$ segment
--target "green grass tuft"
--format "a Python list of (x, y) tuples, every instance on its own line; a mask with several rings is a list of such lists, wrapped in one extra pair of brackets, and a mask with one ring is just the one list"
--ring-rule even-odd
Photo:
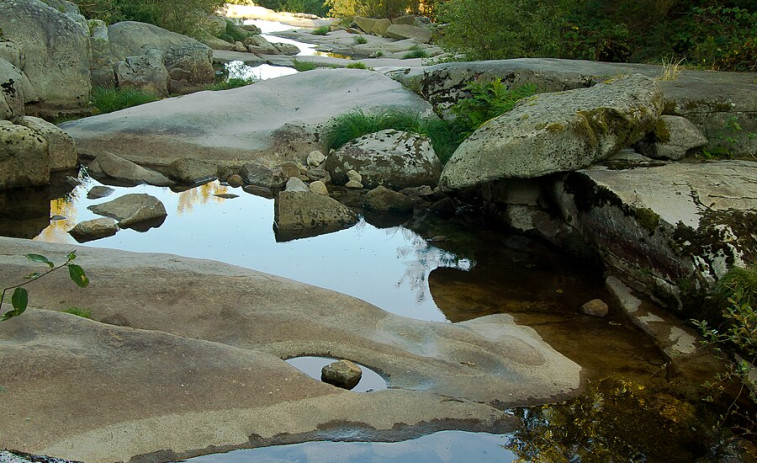
[(300, 61), (296, 59), (294, 59), (292, 63), (295, 70), (299, 72), (303, 72), (307, 71), (314, 70), (318, 67), (315, 63), (307, 61)]
[(62, 311), (62, 312), (78, 316), (83, 318), (90, 319), (92, 318), (91, 310), (82, 308), (74, 307), (70, 307), (66, 309)]
[(363, 62), (357, 61), (358, 62), (354, 62), (347, 64), (346, 68), (351, 69), (368, 69), (368, 67)]
[(427, 52), (419, 47), (420, 46), (415, 45), (409, 49), (409, 51), (402, 56), (403, 59), (424, 58), (428, 58)]
[(97, 108), (99, 113), (107, 113), (116, 111), (130, 107), (156, 101), (160, 99), (157, 95), (128, 87), (124, 88), (112, 89), (97, 87), (92, 90), (93, 105)]
[(210, 84), (205, 87), (206, 90), (215, 91), (226, 90), (246, 86), (254, 83), (255, 81), (252, 79), (234, 78), (230, 78), (230, 79), (217, 82)]
[(367, 44), (368, 42), (367, 38), (361, 35), (359, 35), (353, 38), (356, 44)]
[(330, 27), (328, 26), (321, 26), (310, 32), (314, 35), (327, 35), (330, 31)]

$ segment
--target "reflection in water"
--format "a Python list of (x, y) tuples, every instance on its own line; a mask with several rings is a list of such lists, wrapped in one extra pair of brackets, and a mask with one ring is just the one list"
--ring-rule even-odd
[(228, 79), (239, 79), (255, 81), (281, 77), (298, 73), (295, 69), (283, 66), (272, 66), (267, 64), (263, 64), (256, 66), (250, 66), (241, 61), (231, 61), (225, 65), (226, 71), (228, 75)]
[(19, 188), (10, 190), (0, 191), (0, 235), (21, 238), (32, 238), (50, 222), (50, 188), (43, 188)]
[[(142, 233), (129, 229), (119, 230), (116, 235), (87, 243), (85, 245), (144, 252), (159, 252), (220, 261), (277, 275), (351, 295), (367, 301), (390, 312), (422, 320), (446, 321), (444, 315), (439, 311), (429, 293), (427, 278), (431, 271), (438, 266), (449, 266), (463, 270), (470, 268), (470, 261), (428, 244), (418, 234), (401, 227), (379, 229), (362, 220), (352, 228), (320, 236), (277, 244), (273, 231), (273, 201), (256, 196), (213, 182), (179, 193), (166, 188), (143, 185), (131, 188), (114, 187), (116, 191), (106, 199), (87, 199), (87, 190), (100, 183), (85, 177), (82, 182), (67, 198), (51, 203), (57, 212), (69, 219), (52, 223), (34, 239), (52, 242), (76, 243), (67, 232), (75, 223), (100, 217), (86, 209), (91, 205), (111, 200), (128, 193), (148, 193), (160, 199), (169, 214), (162, 226)], [(223, 199), (216, 194), (239, 193), (238, 199)]]
[(499, 463), (512, 463), (515, 458), (514, 454), (502, 447), (507, 441), (507, 435), (456, 431), (442, 431), (415, 439), (395, 443), (371, 442), (314, 442), (234, 451), (226, 454), (208, 455), (185, 460), (190, 463), (233, 463), (264, 462), (332, 463), (429, 463), (452, 462)]

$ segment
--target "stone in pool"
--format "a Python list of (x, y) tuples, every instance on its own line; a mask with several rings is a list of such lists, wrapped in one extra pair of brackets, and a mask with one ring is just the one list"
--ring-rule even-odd
[(349, 390), (353, 389), (359, 382), (362, 376), (362, 372), (359, 366), (348, 360), (340, 360), (323, 367), (321, 374), (321, 379), (325, 382)]

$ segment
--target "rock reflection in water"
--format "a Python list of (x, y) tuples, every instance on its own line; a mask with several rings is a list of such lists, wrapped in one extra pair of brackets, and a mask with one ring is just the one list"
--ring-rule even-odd
[(43, 188), (23, 188), (0, 191), (0, 235), (20, 238), (33, 238), (50, 223), (50, 190), (47, 186)]
[[(86, 209), (90, 205), (110, 200), (129, 193), (147, 193), (156, 197), (166, 206), (168, 217), (161, 227), (141, 233), (129, 229), (121, 230), (113, 236), (89, 242), (85, 245), (141, 252), (171, 253), (190, 257), (216, 260), (290, 278), (305, 283), (341, 292), (367, 301), (392, 313), (423, 320), (446, 321), (430, 296), (427, 281), (429, 273), (438, 266), (450, 266), (464, 270), (471, 267), (470, 261), (461, 256), (429, 244), (422, 237), (403, 227), (379, 229), (362, 221), (352, 228), (317, 237), (277, 243), (273, 230), (273, 201), (213, 182), (179, 193), (164, 188), (142, 185), (134, 188), (114, 187), (116, 191), (106, 199), (87, 199), (87, 191), (99, 183), (86, 177), (81, 184), (65, 199), (52, 201), (55, 212), (68, 217), (65, 221), (51, 223), (35, 239), (51, 242), (76, 243), (67, 231), (79, 222), (100, 217)], [(236, 199), (222, 199), (217, 194), (239, 193)]]

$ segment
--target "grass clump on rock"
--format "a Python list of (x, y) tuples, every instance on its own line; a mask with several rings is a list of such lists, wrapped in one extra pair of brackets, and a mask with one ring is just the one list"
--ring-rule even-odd
[(362, 69), (364, 70), (369, 68), (363, 62), (357, 61), (358, 62), (354, 62), (347, 64), (346, 68), (351, 69)]
[(407, 53), (403, 54), (402, 58), (404, 59), (423, 58), (427, 58), (428, 56), (427, 52), (416, 45), (410, 48)]
[(330, 27), (328, 26), (320, 26), (312, 31), (313, 36), (314, 35), (327, 35), (330, 31)]
[(95, 87), (92, 92), (93, 105), (97, 108), (99, 113), (107, 113), (116, 111), (130, 107), (156, 101), (160, 99), (158, 95), (133, 88), (125, 87), (115, 89), (100, 87)]
[(295, 59), (292, 62), (294, 69), (299, 72), (302, 72), (314, 70), (318, 67), (315, 63), (308, 61), (302, 61)]

